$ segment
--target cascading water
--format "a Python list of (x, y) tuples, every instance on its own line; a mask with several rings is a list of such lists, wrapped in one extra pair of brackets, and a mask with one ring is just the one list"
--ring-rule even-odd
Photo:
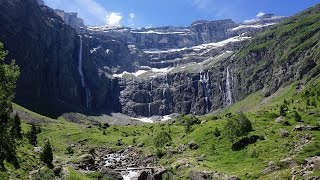
[(166, 100), (165, 102), (166, 94), (166, 87), (164, 88), (162, 93), (163, 93), (162, 97), (164, 97), (162, 99), (164, 110), (163, 114), (166, 115)]
[(85, 87), (86, 101), (86, 107), (89, 108), (90, 102), (90, 98), (91, 94), (90, 90), (86, 85), (84, 78), (84, 74), (82, 68), (82, 54), (83, 48), (82, 41), (82, 37), (83, 36), (79, 35), (80, 41), (79, 54), (78, 71), (81, 78), (81, 84), (84, 89)]
[(149, 113), (149, 117), (151, 117), (151, 103), (149, 103), (148, 106)]
[(227, 90), (226, 95), (226, 101), (227, 105), (231, 105), (233, 102), (232, 98), (231, 85), (230, 80), (231, 76), (230, 78), (229, 65), (226, 70), (227, 71), (226, 74), (226, 92)]
[(150, 100), (148, 105), (149, 117), (151, 117), (151, 107), (152, 97), (153, 83), (153, 79), (152, 77), (150, 84), (150, 93), (149, 91)]
[(209, 95), (209, 83), (208, 85), (209, 80), (210, 76), (209, 78), (209, 74), (207, 71), (206, 75), (201, 69), (199, 74), (200, 78), (200, 82), (202, 83), (203, 89), (203, 94), (205, 99), (206, 109), (206, 113), (209, 113), (210, 112), (209, 101), (210, 100)]

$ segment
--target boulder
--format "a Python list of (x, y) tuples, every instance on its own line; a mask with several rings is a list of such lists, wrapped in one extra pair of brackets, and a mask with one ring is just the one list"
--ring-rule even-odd
[(279, 129), (279, 134), (281, 138), (284, 138), (289, 136), (290, 135), (288, 131), (284, 129)]
[(189, 176), (190, 180), (207, 180), (211, 179), (210, 175), (206, 174), (208, 173), (193, 171), (193, 170), (189, 172)]
[(138, 142), (137, 147), (143, 147), (144, 145), (144, 143), (142, 142), (140, 143), (139, 144)]
[(198, 162), (199, 161), (203, 161), (206, 155), (204, 154), (201, 155), (196, 158)]
[(293, 130), (294, 131), (315, 131), (320, 129), (319, 127), (307, 125), (301, 124), (297, 125), (296, 125)]
[(43, 151), (42, 147), (34, 147), (34, 152), (39, 154), (43, 152)]
[(289, 123), (286, 119), (285, 117), (281, 116), (279, 117), (274, 121), (279, 124), (288, 125)]
[(280, 169), (281, 168), (274, 163), (275, 162), (270, 161), (266, 167), (263, 171), (263, 174), (267, 174), (271, 173)]
[(123, 178), (119, 172), (115, 171), (114, 170), (109, 168), (103, 167), (100, 171), (101, 174), (105, 177), (109, 179), (116, 180), (123, 180)]
[(62, 167), (61, 166), (57, 166), (53, 168), (53, 173), (54, 171), (55, 176), (60, 176), (61, 170), (62, 172)]
[(95, 161), (93, 155), (89, 154), (83, 154), (85, 155), (81, 155), (80, 158), (79, 156), (77, 162), (80, 164), (86, 164), (84, 165), (94, 164)]
[(154, 175), (153, 173), (154, 180), (161, 180), (164, 178), (162, 177), (164, 173), (166, 173), (167, 170), (162, 168), (160, 169), (156, 169)]
[(194, 142), (196, 141), (191, 140), (193, 141), (191, 141), (188, 143), (188, 147), (191, 149), (198, 149), (198, 145)]

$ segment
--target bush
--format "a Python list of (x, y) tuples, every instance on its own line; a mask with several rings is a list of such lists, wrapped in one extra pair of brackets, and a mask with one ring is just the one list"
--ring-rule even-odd
[(216, 127), (213, 133), (215, 137), (219, 137), (221, 135), (221, 131)]
[(298, 113), (299, 112), (294, 111), (294, 117), (296, 122), (302, 122), (302, 118), (301, 117)]
[(199, 124), (202, 122), (195, 116), (185, 115), (182, 116), (180, 116), (178, 120), (182, 123), (181, 124), (185, 126), (185, 132), (188, 133), (192, 132), (193, 128), (192, 130), (192, 125)]
[(33, 180), (54, 180), (55, 178), (54, 172), (53, 171), (49, 169), (45, 169), (45, 170), (40, 169), (34, 176), (32, 179)]
[(224, 127), (224, 134), (233, 142), (237, 137), (246, 136), (249, 132), (253, 130), (252, 125), (249, 119), (241, 112), (234, 117), (228, 119), (227, 122)]
[(236, 142), (237, 143), (232, 144), (231, 150), (232, 149), (234, 151), (238, 151), (242, 149), (243, 149), (250, 144), (252, 144), (256, 142), (256, 141), (260, 139), (260, 137), (256, 135), (252, 135), (254, 136), (246, 137), (245, 137)]
[(285, 105), (281, 105), (280, 108), (279, 112), (280, 116), (286, 116), (286, 112), (288, 109), (289, 108)]
[(69, 154), (74, 154), (74, 151), (72, 147), (70, 146), (69, 145), (66, 149), (66, 153)]
[(170, 135), (166, 131), (162, 130), (158, 132), (157, 132), (154, 137), (154, 143), (155, 147), (160, 148), (161, 148), (166, 144), (171, 142), (171, 140), (172, 140)]

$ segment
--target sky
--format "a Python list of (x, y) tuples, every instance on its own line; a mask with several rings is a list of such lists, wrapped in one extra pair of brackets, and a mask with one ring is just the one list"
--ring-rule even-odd
[(134, 28), (147, 27), (172, 26), (189, 26), (194, 20), (209, 20), (232, 19), (237, 22), (241, 22), (255, 18), (260, 13), (272, 13), (281, 16), (290, 16), (316, 4), (320, 3), (320, 0), (44, 0), (46, 5), (55, 9), (61, 9), (67, 12), (77, 12), (79, 17), (84, 19), (86, 25), (94, 26), (99, 25), (125, 26)]

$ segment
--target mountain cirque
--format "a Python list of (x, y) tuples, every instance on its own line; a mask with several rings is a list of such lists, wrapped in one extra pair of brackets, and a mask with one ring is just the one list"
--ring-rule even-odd
[[(10, 3), (6, 1), (1, 2), (1, 16), (0, 22), (2, 26), (0, 34), (7, 34), (0, 37), (10, 52), (11, 58), (17, 59), (17, 63), (22, 69), (21, 77), (18, 83), (17, 96), (16, 101), (36, 111), (44, 112), (53, 104), (58, 104), (57, 113), (62, 113), (68, 109), (71, 110), (91, 112), (120, 112), (135, 117), (142, 116), (165, 115), (173, 113), (190, 114), (205, 114), (217, 109), (225, 107), (243, 98), (252, 92), (264, 87), (258, 84), (252, 84), (246, 92), (239, 91), (238, 79), (235, 73), (236, 67), (233, 53), (249, 41), (252, 36), (261, 31), (286, 19), (268, 14), (248, 22), (239, 24), (230, 20), (208, 21), (196, 21), (188, 27), (164, 27), (144, 29), (134, 29), (123, 27), (84, 27), (81, 19), (74, 14), (70, 14), (49, 8), (32, 0), (27, 1)], [(42, 105), (31, 103), (36, 99), (41, 99)], [(19, 44), (18, 49), (15, 44)]]

